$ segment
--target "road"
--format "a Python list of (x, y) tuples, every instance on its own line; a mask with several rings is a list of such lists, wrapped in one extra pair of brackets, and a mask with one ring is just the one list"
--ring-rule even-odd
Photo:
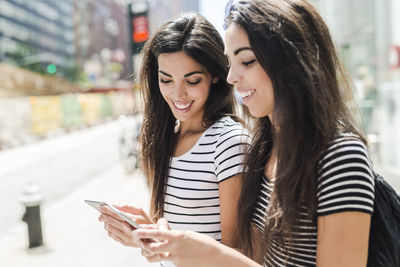
[(0, 225), (0, 239), (8, 233), (20, 222), (24, 209), (20, 201), (22, 192), (29, 182), (37, 184), (40, 188), (44, 199), (42, 204), (48, 207), (60, 200), (84, 184), (118, 164), (118, 149), (117, 145), (119, 130), (118, 122), (109, 122), (107, 123), (42, 141), (0, 152), (0, 204), (0, 212), (1, 216)]

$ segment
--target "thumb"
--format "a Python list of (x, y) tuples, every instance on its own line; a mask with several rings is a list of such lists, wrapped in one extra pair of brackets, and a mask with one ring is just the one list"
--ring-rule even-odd
[(158, 228), (161, 230), (170, 230), (170, 228), (168, 222), (165, 218), (160, 218), (157, 222)]

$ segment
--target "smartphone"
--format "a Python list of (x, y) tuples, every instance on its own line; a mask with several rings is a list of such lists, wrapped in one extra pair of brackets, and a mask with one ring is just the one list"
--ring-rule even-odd
[(139, 224), (132, 220), (126, 215), (124, 213), (113, 206), (105, 202), (101, 201), (88, 200), (84, 200), (86, 203), (98, 211), (100, 211), (100, 206), (107, 206), (121, 218), (126, 222), (136, 229), (138, 229), (142, 228)]

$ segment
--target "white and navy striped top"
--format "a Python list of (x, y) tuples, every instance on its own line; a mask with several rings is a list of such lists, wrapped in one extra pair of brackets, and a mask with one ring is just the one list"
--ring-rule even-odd
[[(373, 212), (374, 194), (374, 186), (373, 173), (371, 164), (366, 147), (355, 135), (349, 134), (342, 134), (335, 139), (321, 158), (319, 162), (318, 182), (317, 197), (317, 212), (316, 216), (322, 216), (347, 211), (358, 211), (370, 214)], [(264, 266), (316, 266), (317, 230), (316, 222), (314, 222), (307, 217), (306, 207), (303, 207), (298, 216), (298, 223), (293, 234), (292, 244), (285, 242), (285, 247), (271, 237), (270, 250), (265, 252), (264, 261)], [(274, 185), (275, 179), (267, 179), (264, 177), (261, 190), (258, 201), (255, 206), (252, 220), (259, 230), (263, 231), (265, 223), (265, 213)], [(284, 241), (289, 240), (284, 237)]]
[(244, 150), (250, 141), (248, 133), (242, 125), (229, 117), (223, 117), (205, 131), (194, 146), (186, 153), (180, 156), (171, 158), (169, 174), (166, 185), (166, 191), (163, 215), (168, 221), (172, 229), (191, 230), (208, 235), (221, 242), (220, 210), (219, 193), (219, 183), (236, 175), (243, 172), (243, 162)]

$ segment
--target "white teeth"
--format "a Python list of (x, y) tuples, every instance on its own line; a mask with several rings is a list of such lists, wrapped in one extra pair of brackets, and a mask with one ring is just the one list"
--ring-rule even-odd
[(253, 94), (254, 94), (255, 90), (256, 89), (251, 89), (253, 90), (249, 90), (244, 92), (240, 92), (241, 97), (244, 98), (249, 96)]
[(192, 103), (193, 102), (190, 102), (186, 104), (178, 104), (174, 102), (175, 106), (180, 109), (185, 109), (189, 107)]

